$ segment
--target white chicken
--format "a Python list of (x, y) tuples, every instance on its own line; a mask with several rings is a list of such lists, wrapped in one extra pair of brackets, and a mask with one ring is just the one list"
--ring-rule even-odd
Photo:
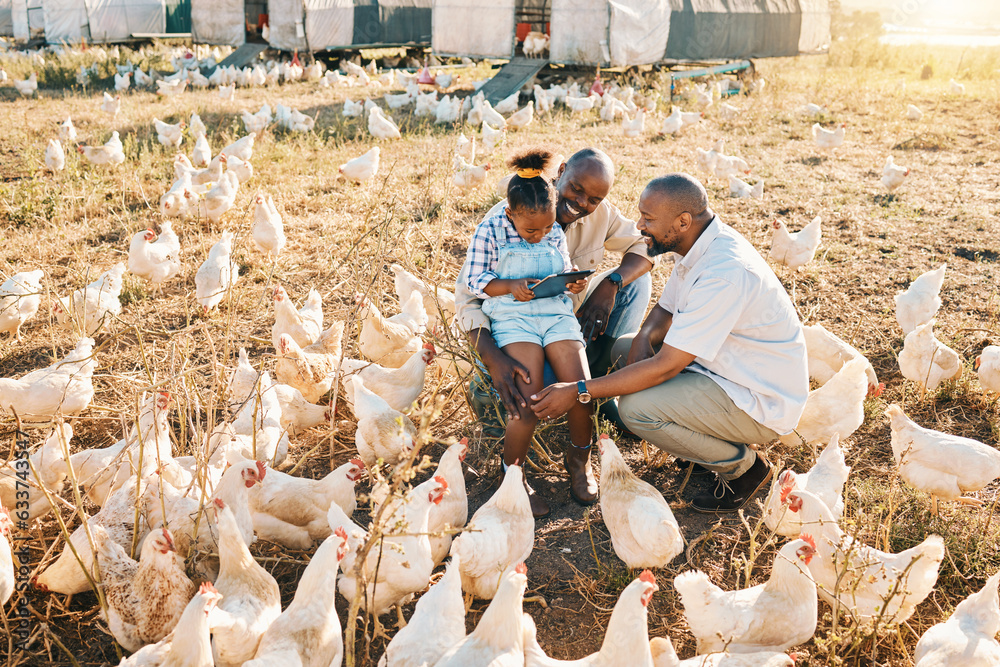
[(769, 258), (783, 264), (796, 271), (812, 260), (819, 245), (822, 237), (821, 218), (817, 216), (798, 232), (789, 232), (784, 222), (775, 219), (772, 224), (773, 230)]
[(380, 458), (391, 464), (395, 464), (408, 454), (414, 445), (416, 430), (411, 420), (400, 412), (391, 408), (386, 401), (366, 388), (360, 376), (354, 375), (351, 379), (354, 390), (353, 409), (357, 418), (357, 429), (355, 433), (356, 448), (362, 460), (371, 468)]
[(173, 124), (169, 124), (154, 117), (153, 122), (157, 135), (158, 142), (162, 145), (175, 148), (179, 147), (183, 140), (183, 130), (186, 125), (183, 121)]
[(751, 170), (749, 165), (746, 160), (737, 156), (726, 155), (721, 151), (722, 145), (721, 140), (716, 145), (718, 148), (713, 164), (713, 172), (716, 177), (729, 183), (731, 196), (734, 192), (732, 177), (749, 176)]
[(414, 291), (420, 293), (428, 319), (427, 328), (432, 329), (441, 321), (450, 322), (456, 313), (455, 297), (453, 293), (442, 287), (431, 286), (398, 264), (391, 264), (389, 268), (393, 271), (395, 291), (400, 303), (406, 303)]
[(656, 488), (640, 479), (631, 471), (613, 440), (606, 434), (601, 434), (598, 440), (601, 462), (601, 509), (605, 524), (610, 533), (614, 550), (629, 569), (666, 567), (684, 548), (684, 540), (677, 522), (667, 502)]
[(57, 414), (68, 415), (78, 414), (88, 407), (94, 395), (92, 376), (96, 366), (96, 360), (92, 353), (94, 342), (92, 338), (82, 338), (66, 357), (56, 361), (46, 368), (33, 371), (18, 379), (0, 378), (0, 410), (7, 412), (14, 411), (23, 419), (30, 421), (46, 421)]
[(951, 93), (957, 95), (961, 95), (965, 93), (965, 88), (964, 84), (958, 83), (954, 79), (950, 79), (949, 84), (949, 89)]
[(540, 57), (549, 47), (549, 36), (543, 32), (533, 31), (528, 32), (523, 41), (522, 48), (524, 55), (529, 58)]
[(937, 509), (937, 498), (977, 505), (981, 503), (976, 499), (962, 497), (963, 492), (981, 490), (1000, 476), (1000, 451), (973, 439), (952, 435), (921, 427), (907, 417), (898, 405), (890, 405), (886, 412), (890, 419), (892, 452), (899, 470), (900, 477), (916, 488), (932, 495), (934, 513)]
[(252, 157), (256, 137), (256, 133), (249, 133), (249, 134), (226, 146), (220, 151), (220, 155), (224, 155), (228, 157), (237, 157), (244, 161), (249, 161)]
[(78, 150), (85, 158), (90, 163), (96, 165), (110, 165), (115, 166), (121, 164), (125, 161), (125, 156), (123, 150), (123, 146), (117, 131), (113, 131), (111, 138), (104, 145), (95, 147), (89, 146), (78, 145)]
[(543, 115), (552, 110), (555, 100), (553, 94), (544, 90), (536, 83), (533, 88), (534, 100), (537, 112), (539, 115)]
[(165, 218), (177, 217), (183, 217), (194, 211), (197, 202), (196, 189), (192, 181), (192, 177), (190, 171), (185, 171), (175, 180), (170, 189), (160, 197), (160, 211)]
[(280, 425), (291, 435), (296, 435), (302, 431), (330, 422), (331, 412), (328, 406), (312, 404), (306, 400), (300, 390), (284, 384), (274, 384), (273, 389), (277, 396), (281, 411)]
[(484, 155), (491, 155), (495, 149), (504, 143), (506, 134), (505, 129), (496, 129), (488, 123), (484, 121), (481, 128), (481, 144)]
[(452, 97), (446, 94), (438, 103), (434, 112), (436, 124), (454, 124), (460, 119), (462, 111), (462, 100), (458, 97)]
[[(981, 385), (985, 390), (996, 393), (1000, 391), (1000, 346), (991, 345), (984, 348), (981, 354), (976, 357), (974, 364)], [(0, 288), (0, 298), (3, 293), (3, 288)], [(0, 301), (0, 307), (4, 302)]]
[(31, 72), (29, 76), (24, 80), (14, 80), (13, 83), (19, 94), (24, 97), (30, 97), (37, 91), (37, 76), (35, 72)]
[(260, 539), (275, 542), (291, 548), (310, 549), (314, 541), (325, 539), (332, 533), (327, 518), (331, 503), (336, 503), (348, 515), (352, 515), (357, 505), (355, 486), (364, 473), (366, 465), (359, 459), (352, 459), (318, 480), (292, 476), (276, 470), (269, 470), (261, 484), (247, 493), (255, 531)]
[(179, 621), (187, 604), (198, 590), (185, 573), (183, 561), (177, 554), (171, 533), (165, 527), (154, 531), (144, 540), (138, 561), (132, 559), (121, 545), (111, 539), (103, 527), (96, 525), (91, 529), (98, 549), (97, 560), (108, 609), (105, 619), (113, 636), (126, 650), (134, 652), (146, 645), (160, 641), (172, 631)]
[(159, 237), (150, 228), (133, 236), (129, 249), (128, 268), (134, 274), (148, 281), (155, 286), (160, 285), (178, 274), (181, 268), (179, 239), (173, 230), (171, 220), (163, 220), (160, 225), (161, 231)]
[(299, 390), (307, 401), (314, 404), (333, 387), (340, 362), (344, 326), (344, 322), (336, 322), (322, 333), (316, 342), (303, 348), (296, 344), (292, 338), (286, 334), (279, 336), (279, 344), (276, 349), (277, 357), (275, 368), (276, 375), (279, 381)]
[(933, 331), (935, 319), (918, 326), (905, 336), (903, 349), (897, 357), (902, 377), (919, 384), (921, 396), (927, 391), (935, 391), (942, 381), (958, 379), (963, 372), (962, 357), (954, 350), (937, 339)]
[(241, 112), (241, 119), (244, 125), (245, 131), (257, 135), (261, 135), (273, 119), (270, 107), (265, 103), (260, 110), (252, 114), (245, 110)]
[[(46, 438), (43, 444), (35, 449), (26, 460), (12, 459), (0, 467), (0, 506), (14, 508), (20, 513), (27, 512), (27, 517), (21, 520), (30, 521), (49, 512), (53, 508), (45, 491), (51, 494), (57, 494), (62, 491), (67, 474), (65, 453), (74, 432), (69, 423), (59, 423)], [(24, 473), (34, 470), (26, 477)]]
[(344, 103), (342, 110), (342, 115), (345, 117), (359, 117), (363, 115), (364, 111), (364, 104), (358, 100), (358, 102), (348, 99)]
[(876, 397), (881, 395), (885, 385), (878, 382), (877, 376), (870, 362), (854, 347), (819, 324), (802, 327), (806, 344), (809, 377), (822, 385), (829, 381), (849, 361), (856, 358), (864, 359), (868, 382), (868, 395)]
[(565, 105), (570, 108), (572, 114), (583, 113), (592, 110), (595, 106), (596, 102), (600, 101), (599, 96), (577, 97), (567, 95), (565, 99)]
[[(365, 591), (358, 590), (356, 577), (352, 571), (339, 577), (338, 589), (349, 602), (361, 595), (363, 602), (361, 606), (379, 617), (395, 606), (401, 616), (400, 607), (412, 599), (414, 594), (427, 588), (434, 566), (427, 531), (430, 508), (440, 503), (449, 487), (442, 477), (430, 479), (415, 487), (394, 509), (390, 517), (388, 512), (383, 513), (382, 519), (385, 530), (383, 540), (368, 552), (364, 567), (368, 583)], [(332, 515), (341, 516), (331, 505)], [(340, 525), (347, 531), (351, 525)]]
[(901, 186), (906, 178), (910, 173), (910, 169), (898, 166), (895, 164), (893, 156), (889, 155), (886, 159), (882, 175), (881, 182), (888, 192), (893, 192)]
[(75, 142), (77, 136), (77, 132), (70, 116), (68, 116), (66, 120), (58, 126), (58, 137), (61, 141), (65, 141), (71, 143)]
[(59, 140), (57, 139), (50, 139), (47, 145), (44, 156), (44, 161), (48, 169), (54, 173), (63, 170), (65, 166), (65, 153)]
[(173, 97), (182, 94), (186, 88), (188, 82), (186, 78), (174, 79), (176, 80), (156, 79), (157, 91), (157, 95), (165, 97)]
[(21, 340), (20, 328), (36, 314), (40, 305), (41, 297), (41, 280), (45, 273), (41, 269), (17, 273), (11, 276), (0, 285), (0, 333), (6, 333), (17, 340)]
[(812, 125), (812, 133), (815, 145), (822, 151), (832, 152), (843, 145), (846, 131), (846, 123), (842, 123), (836, 130), (827, 130), (817, 123)]
[(277, 257), (285, 246), (286, 240), (282, 218), (275, 206), (272, 197), (258, 194), (255, 199), (254, 221), (251, 232), (252, 238), (256, 247), (267, 256), (268, 260)]
[(919, 108), (912, 104), (907, 104), (907, 110), (906, 115), (907, 119), (913, 121), (918, 121), (922, 119), (923, 113)]
[(769, 652), (734, 653), (724, 652), (699, 655), (690, 659), (680, 660), (669, 637), (656, 637), (649, 640), (654, 667), (794, 667), (795, 659), (781, 652)]
[(468, 439), (464, 438), (457, 443), (452, 444), (444, 453), (433, 475), (442, 477), (448, 484), (449, 492), (441, 503), (431, 508), (428, 523), (432, 555), (435, 564), (442, 562), (449, 552), (453, 539), (451, 531), (464, 527), (468, 519), (468, 501), (462, 464), (468, 449)]
[(235, 99), (236, 84), (234, 83), (229, 85), (220, 85), (218, 89), (218, 93), (219, 97), (225, 100), (231, 101)]
[(839, 443), (839, 435), (834, 434), (812, 468), (806, 473), (798, 474), (790, 469), (784, 471), (775, 478), (765, 503), (764, 521), (768, 528), (783, 536), (794, 537), (809, 530), (809, 526), (803, 526), (798, 515), (786, 511), (785, 502), (789, 494), (800, 489), (806, 490), (814, 494), (826, 504), (834, 518), (838, 519), (842, 516), (844, 508), (843, 491), (851, 469), (846, 463), (844, 452)]
[(900, 325), (905, 335), (913, 331), (916, 327), (932, 320), (936, 315), (942, 303), (940, 296), (940, 291), (943, 284), (947, 264), (943, 264), (937, 269), (923, 273), (911, 283), (906, 291), (899, 293), (895, 296), (895, 312), (897, 321)]
[(639, 109), (633, 118), (623, 117), (621, 122), (624, 136), (628, 138), (636, 138), (641, 137), (644, 129), (645, 110)]
[[(10, 540), (14, 525), (6, 508), (0, 503), (0, 607), (6, 604), (13, 594), (16, 584), (13, 555)], [(461, 603), (460, 580), (459, 582), (459, 605)], [(463, 615), (463, 635), (464, 633), (464, 613)], [(459, 578), (456, 573), (453, 578)]]
[(399, 411), (408, 410), (423, 390), (426, 370), (434, 359), (436, 352), (432, 343), (427, 343), (401, 367), (388, 369), (371, 362), (348, 358), (344, 358), (342, 362), (344, 393), (349, 403), (354, 404), (354, 390), (351, 378), (356, 375), (362, 379), (366, 387), (387, 402), (392, 409)]
[(364, 356), (386, 367), (399, 368), (423, 345), (419, 335), (425, 331), (429, 319), (423, 304), (422, 295), (415, 290), (403, 304), (401, 312), (388, 318), (384, 317), (370, 299), (359, 294), (355, 295), (355, 303), (359, 306), (358, 315), (363, 321), (358, 343), (359, 349)]
[(107, 92), (103, 92), (103, 100), (100, 107), (102, 111), (110, 115), (114, 121), (121, 108), (121, 96), (117, 95), (113, 97)]
[(196, 299), (206, 314), (220, 304), (239, 277), (239, 267), (231, 258), (233, 234), (230, 230), (224, 230), (220, 241), (213, 245), (206, 260), (199, 268), (195, 276), (196, 292)]
[(425, 667), (435, 664), (447, 650), (461, 642), (465, 636), (465, 614), (459, 569), (460, 563), (457, 556), (452, 556), (444, 574), (417, 602), (409, 622), (395, 634), (378, 663), (378, 667)]
[(767, 583), (747, 589), (727, 592), (712, 583), (706, 574), (698, 570), (686, 571), (676, 577), (674, 583), (684, 607), (684, 615), (697, 641), (698, 654), (713, 653), (726, 650), (735, 653), (762, 651), (780, 651), (812, 639), (817, 621), (817, 587), (808, 565), (818, 552), (812, 538), (806, 536), (788, 543), (776, 554)]
[(510, 115), (506, 120), (507, 126), (513, 130), (519, 130), (525, 128), (532, 122), (534, 114), (534, 101), (529, 101), (526, 106)]
[(172, 632), (158, 643), (147, 645), (132, 655), (122, 659), (118, 667), (172, 667), (176, 666), (193, 667), (213, 667), (213, 657), (210, 639), (210, 626), (214, 621), (217, 605), (222, 597), (210, 582), (203, 582), (197, 593), (186, 606), (180, 619)]
[(192, 164), (199, 167), (206, 167), (212, 158), (212, 154), (211, 147), (204, 132), (196, 133), (196, 139), (194, 147), (192, 151)]
[(682, 118), (682, 111), (677, 107), (673, 107), (672, 113), (664, 119), (658, 132), (659, 135), (673, 134), (677, 134), (683, 129), (684, 125)]
[(215, 185), (202, 196), (200, 200), (201, 208), (200, 213), (214, 223), (218, 222), (224, 214), (234, 206), (239, 187), (239, 178), (231, 171), (226, 171)]
[(266, 630), (262, 636), (253, 659), (243, 663), (243, 667), (283, 667), (287, 665), (330, 667), (341, 664), (343, 649), (340, 621), (336, 611), (336, 582), (339, 569), (348, 551), (348, 540), (345, 530), (340, 530), (338, 534), (327, 538), (316, 550), (301, 576), (291, 603)]
[(254, 656), (262, 635), (281, 613), (281, 593), (273, 576), (257, 563), (250, 552), (232, 511), (221, 499), (213, 500), (219, 537), (218, 542), (220, 571), (215, 585), (223, 597), (212, 623), (212, 650), (217, 667), (238, 667)]
[(460, 192), (467, 192), (485, 183), (491, 166), (489, 163), (477, 166), (466, 162), (461, 156), (456, 155), (454, 159), (456, 173), (453, 175), (452, 182)]
[(511, 465), (506, 470), (503, 482), (491, 498), (475, 512), (467, 527), (467, 531), (455, 538), (452, 544), (452, 553), (460, 556), (463, 591), (480, 599), (493, 599), (505, 571), (519, 562), (523, 562), (530, 554), (534, 545), (534, 518), (531, 511), (529, 498), (523, 482), (523, 474), (519, 465)]
[(944, 556), (944, 545), (941, 536), (931, 535), (918, 545), (897, 554), (883, 552), (857, 541), (841, 529), (824, 503), (808, 491), (801, 490), (790, 493), (787, 500), (789, 511), (800, 514), (803, 525), (808, 525), (815, 540), (816, 553), (808, 565), (820, 596), (832, 607), (848, 614), (859, 624), (877, 620), (881, 623), (901, 624), (911, 616), (914, 610), (932, 591), (937, 580), (939, 566)]
[(85, 287), (77, 290), (67, 297), (61, 297), (54, 303), (52, 308), (57, 320), (61, 324), (80, 329), (90, 336), (100, 331), (105, 324), (110, 324), (121, 312), (121, 304), (119, 298), (122, 289), (125, 264), (120, 262), (105, 272), (96, 280)]
[(864, 358), (855, 358), (848, 362), (825, 384), (815, 390), (809, 392), (803, 412), (795, 429), (792, 433), (780, 436), (781, 442), (787, 445), (795, 445), (803, 442), (812, 444), (815, 452), (815, 444), (821, 442), (826, 443), (836, 434), (845, 439), (855, 432), (864, 422), (864, 401), (868, 393), (868, 379), (866, 373), (866, 364)]
[(959, 603), (948, 620), (926, 630), (916, 645), (914, 657), (914, 667), (950, 667), (957, 664), (963, 667), (991, 667), (1000, 664), (1000, 645), (995, 638), (1000, 629), (1000, 598), (997, 593), (1000, 582), (1000, 571), (988, 579), (983, 588)]
[(374, 106), (368, 111), (368, 130), (375, 138), (380, 140), (397, 139), (401, 138), (400, 130), (394, 121), (383, 113), (380, 107)]
[(272, 342), (277, 350), (281, 334), (287, 334), (301, 347), (307, 347), (318, 340), (323, 330), (323, 304), (321, 295), (314, 288), (310, 290), (301, 309), (296, 310), (284, 288), (279, 285), (274, 288), (273, 297), (275, 316), (275, 322), (272, 328)]
[(207, 128), (197, 112), (192, 112), (190, 117), (189, 128), (190, 133), (194, 135), (207, 134)]
[(523, 615), (525, 667), (612, 667), (616, 665), (628, 665), (632, 667), (655, 667), (648, 632), (648, 603), (659, 588), (651, 571), (646, 569), (622, 591), (612, 611), (601, 647), (598, 652), (577, 660), (557, 660), (548, 657), (537, 642), (534, 622), (528, 614)]
[(489, 101), (484, 100), (482, 104), (482, 123), (490, 126), (490, 127), (504, 132), (507, 128), (507, 123), (505, 118), (491, 105)]
[(760, 179), (752, 186), (733, 175), (729, 175), (728, 178), (731, 197), (746, 199), (762, 199), (764, 191), (764, 180)]
[(352, 159), (341, 165), (338, 170), (346, 179), (356, 183), (364, 183), (376, 176), (378, 172), (380, 161), (380, 148), (376, 146), (371, 149), (363, 155)]

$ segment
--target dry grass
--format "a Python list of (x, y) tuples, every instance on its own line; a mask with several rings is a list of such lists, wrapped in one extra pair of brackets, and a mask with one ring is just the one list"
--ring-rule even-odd
[[(513, 135), (491, 160), (499, 179), (503, 156), (520, 147), (547, 143), (565, 154), (591, 144), (606, 149), (620, 169), (610, 199), (631, 216), (644, 183), (663, 172), (694, 169), (693, 150), (725, 137), (728, 151), (745, 157), (767, 184), (764, 201), (729, 200), (725, 183), (709, 181), (713, 209), (766, 253), (770, 220), (780, 216), (796, 229), (817, 214), (824, 218), (824, 238), (817, 260), (795, 277), (777, 267), (805, 321), (822, 323), (866, 352), (888, 389), (868, 404), (866, 424), (847, 441), (853, 473), (847, 496), (847, 529), (880, 548), (904, 549), (939, 531), (949, 548), (936, 591), (901, 630), (832, 635), (829, 609), (823, 605), (816, 640), (798, 649), (805, 665), (909, 665), (916, 638), (1000, 566), (995, 487), (982, 492), (984, 511), (946, 506), (938, 518), (929, 515), (929, 499), (895, 480), (884, 407), (895, 401), (923, 425), (996, 443), (997, 408), (971, 373), (971, 359), (987, 341), (998, 342), (997, 218), (1000, 208), (996, 177), (998, 99), (994, 52), (934, 52), (936, 77), (919, 80), (922, 52), (882, 51), (864, 60), (840, 45), (832, 56), (762, 61), (757, 65), (769, 83), (762, 96), (732, 101), (745, 111), (735, 123), (719, 123), (711, 109), (705, 122), (677, 138), (656, 138), (650, 121), (643, 140), (626, 140), (619, 127), (559, 112)], [(158, 223), (158, 199), (172, 181), (171, 153), (156, 143), (152, 117), (174, 122), (199, 111), (215, 150), (243, 134), (238, 112), (280, 102), (318, 118), (314, 134), (267, 133), (255, 146), (253, 178), (219, 226), (191, 219), (176, 224), (186, 269), (158, 295), (134, 280), (127, 281), (122, 319), (113, 333), (100, 334), (95, 405), (74, 423), (73, 449), (106, 445), (120, 437), (120, 414), (132, 415), (137, 389), (164, 381), (179, 403), (172, 422), (178, 453), (189, 453), (191, 432), (211, 422), (236, 351), (244, 345), (255, 363), (271, 354), (269, 284), (280, 282), (297, 302), (314, 286), (324, 297), (327, 321), (352, 319), (352, 294), (369, 291), (384, 310), (396, 312), (388, 263), (397, 262), (442, 285), (454, 282), (473, 226), (497, 198), (490, 187), (464, 196), (450, 186), (454, 130), (397, 113), (405, 138), (384, 146), (378, 179), (360, 188), (336, 179), (338, 165), (366, 151), (371, 141), (361, 121), (340, 116), (340, 102), (360, 92), (295, 84), (274, 89), (238, 90), (235, 102), (221, 101), (213, 90), (162, 100), (147, 92), (129, 92), (115, 126), (98, 108), (100, 93), (42, 88), (38, 99), (19, 99), (12, 87), (0, 89), (0, 215), (4, 219), (0, 267), (5, 274), (42, 267), (47, 300), (75, 289), (125, 257), (131, 234)], [(570, 504), (558, 471), (549, 471), (542, 486), (558, 506), (550, 519), (539, 523), (536, 548), (529, 562), (529, 587), (547, 597), (549, 608), (527, 607), (538, 621), (540, 642), (554, 657), (578, 657), (598, 647), (613, 600), (632, 577), (615, 557), (598, 508), (582, 509)], [(902, 344), (891, 297), (921, 272), (946, 261), (949, 265), (936, 332), (967, 359), (966, 375), (919, 403), (915, 387), (900, 377), (895, 357)], [(31, 592), (28, 598), (39, 622), (27, 654), (0, 645), (8, 665), (69, 664), (61, 642), (81, 665), (118, 661), (110, 639), (101, 632), (92, 593), (68, 601)], [(748, 552), (748, 532), (736, 516), (709, 521), (689, 511), (666, 470), (647, 466), (635, 445), (627, 455), (638, 473), (665, 490), (692, 545), (687, 558), (724, 586), (745, 585), (739, 556)], [(224, 227), (237, 231), (236, 253), (243, 277), (219, 311), (204, 319), (193, 299), (195, 271)], [(72, 115), (84, 144), (102, 143), (118, 128), (128, 159), (117, 171), (83, 165), (68, 149), (66, 171), (54, 176), (41, 169), (44, 146), (66, 115)], [(44, 307), (19, 342), (3, 344), (0, 373), (9, 378), (41, 366), (73, 346), (74, 334), (57, 326)], [(302, 463), (298, 473), (318, 478), (353, 452), (353, 420), (341, 413), (331, 426), (294, 437), (291, 456)], [(253, 193), (271, 193), (284, 215), (289, 244), (272, 268), (248, 242)], [(658, 575), (661, 589), (650, 608), (651, 634), (670, 633), (682, 656), (694, 651), (670, 580), (688, 565), (681, 559)], [(817, 155), (799, 107), (809, 100), (828, 108), (827, 122), (848, 122), (848, 140), (835, 156)], [(477, 432), (454, 379), (439, 388), (452, 398), (431, 430), (438, 440)], [(279, 581), (286, 604), (308, 555), (264, 544), (254, 548)], [(495, 487), (493, 448), (473, 442), (469, 490), (474, 510)], [(913, 173), (895, 196), (885, 196), (878, 182), (881, 164), (890, 152)], [(32, 529), (30, 547), (38, 562), (58, 537), (51, 514)], [(769, 448), (770, 460), (802, 470), (811, 465), (807, 449)], [(773, 547), (756, 558), (751, 584), (766, 578)], [(966, 80), (965, 97), (948, 96), (946, 79), (957, 74)], [(920, 123), (903, 120), (907, 102), (925, 110)], [(653, 276), (656, 294), (670, 273), (666, 264)], [(359, 652), (377, 660), (381, 646), (361, 643)], [(470, 628), (486, 606), (480, 603), (469, 614)], [(544, 435), (555, 450), (563, 435)], [(17, 77), (27, 71), (12, 63), (7, 70)]]

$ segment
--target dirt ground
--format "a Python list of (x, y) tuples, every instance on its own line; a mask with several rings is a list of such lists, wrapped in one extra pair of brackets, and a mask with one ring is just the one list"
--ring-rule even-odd
[[(964, 96), (949, 95), (946, 73), (922, 82), (918, 69), (832, 68), (825, 57), (764, 60), (757, 65), (769, 84), (760, 95), (730, 101), (744, 112), (728, 123), (711, 107), (702, 123), (676, 137), (657, 137), (663, 106), (639, 140), (625, 139), (619, 126), (560, 110), (516, 133), (492, 156), (490, 184), (465, 196), (450, 186), (455, 129), (395, 112), (405, 138), (383, 145), (379, 177), (360, 187), (336, 179), (337, 166), (373, 145), (361, 121), (340, 116), (342, 99), (363, 99), (360, 91), (301, 83), (270, 89), (239, 90), (235, 102), (221, 101), (214, 90), (163, 100), (148, 92), (128, 92), (115, 125), (98, 109), (101, 91), (41, 90), (38, 99), (20, 100), (12, 87), (0, 88), (0, 214), (3, 218), (0, 266), (6, 275), (34, 268), (45, 269), (43, 308), (23, 330), (24, 341), (3, 343), (0, 376), (17, 377), (66, 353), (76, 338), (48, 313), (49, 297), (69, 293), (125, 257), (131, 235), (160, 221), (157, 202), (172, 180), (171, 152), (156, 144), (152, 117), (174, 122), (199, 111), (215, 150), (243, 134), (238, 111), (280, 102), (317, 118), (316, 131), (303, 135), (267, 132), (254, 149), (255, 175), (218, 226), (192, 219), (176, 223), (186, 269), (159, 294), (127, 278), (122, 319), (113, 333), (100, 333), (95, 405), (74, 421), (73, 449), (108, 445), (121, 437), (120, 416), (133, 414), (137, 389), (165, 379), (178, 404), (172, 422), (179, 455), (190, 448), (183, 434), (212, 419), (239, 347), (246, 346), (253, 362), (271, 356), (269, 287), (279, 281), (298, 303), (312, 286), (323, 294), (327, 321), (351, 318), (355, 291), (369, 292), (389, 314), (398, 310), (387, 265), (396, 261), (435, 283), (453, 285), (472, 229), (498, 197), (492, 191), (512, 150), (532, 145), (552, 145), (565, 155), (588, 145), (606, 150), (620, 170), (609, 200), (634, 218), (639, 193), (651, 177), (673, 171), (695, 171), (694, 149), (725, 138), (727, 152), (744, 157), (766, 184), (763, 201), (729, 199), (727, 184), (707, 179), (713, 209), (766, 255), (772, 219), (781, 218), (796, 230), (818, 214), (823, 219), (823, 241), (814, 261), (797, 274), (775, 266), (805, 323), (820, 323), (867, 354), (887, 390), (868, 402), (864, 426), (845, 442), (853, 471), (846, 494), (845, 524), (878, 548), (902, 551), (937, 531), (949, 547), (936, 590), (901, 629), (832, 633), (830, 609), (821, 603), (816, 639), (795, 649), (802, 665), (908, 666), (917, 638), (1000, 567), (995, 486), (980, 492), (983, 509), (944, 505), (938, 518), (930, 515), (930, 499), (897, 480), (884, 408), (895, 402), (922, 425), (996, 444), (998, 404), (978, 383), (971, 362), (985, 344), (998, 344), (998, 123), (1000, 108), (996, 79), (966, 79)], [(524, 606), (538, 624), (539, 642), (553, 658), (579, 658), (598, 649), (616, 596), (634, 577), (615, 556), (598, 506), (584, 508), (571, 501), (560, 469), (536, 475), (536, 485), (553, 506), (553, 515), (537, 523), (535, 548), (528, 560), (529, 590), (547, 601)], [(747, 586), (744, 562), (760, 509), (718, 518), (692, 512), (685, 502), (708, 482), (694, 476), (683, 489), (671, 461), (647, 459), (639, 442), (624, 438), (619, 442), (635, 472), (664, 491), (684, 532), (689, 550), (656, 574), (660, 589), (649, 605), (649, 636), (669, 636), (683, 658), (695, 653), (671, 579), (691, 566), (703, 569), (722, 587)], [(896, 360), (903, 338), (893, 315), (893, 296), (920, 273), (948, 262), (936, 334), (965, 358), (965, 375), (920, 400), (914, 385), (901, 377)], [(29, 592), (35, 624), (28, 652), (0, 643), (6, 665), (42, 665), (116, 665), (120, 657), (98, 614), (95, 595), (60, 596)], [(451, 397), (432, 430), (438, 442), (467, 435), (472, 439), (467, 478), (471, 514), (497, 487), (498, 450), (481, 438), (458, 381), (445, 378), (438, 392)], [(205, 319), (193, 299), (194, 273), (223, 228), (237, 230), (236, 256), (244, 276), (229, 302)], [(82, 165), (68, 149), (66, 171), (54, 176), (41, 169), (45, 143), (69, 114), (86, 144), (104, 143), (113, 127), (120, 131), (129, 161), (115, 172)], [(353, 455), (353, 417), (342, 409), (331, 426), (294, 437), (290, 455), (303, 475), (318, 478)], [(273, 268), (253, 247), (248, 237), (256, 191), (272, 193), (284, 217), (289, 244)], [(310, 555), (259, 542), (253, 550), (279, 582), (286, 605)], [(811, 120), (798, 111), (808, 101), (826, 106), (823, 126), (847, 122), (847, 141), (832, 155), (818, 153), (810, 137)], [(51, 513), (31, 529), (29, 544), (37, 564), (63, 547)], [(763, 444), (760, 448), (776, 466), (805, 471), (812, 465), (810, 449)], [(878, 184), (888, 154), (913, 171), (894, 196)], [(773, 543), (756, 555), (749, 583), (765, 581), (775, 549)], [(384, 643), (361, 640), (357, 649), (375, 665)], [(566, 435), (558, 426), (541, 437), (557, 453)], [(670, 262), (663, 262), (654, 273), (654, 299), (669, 275)], [(471, 631), (487, 604), (477, 601), (466, 618)], [(924, 109), (923, 121), (904, 120), (908, 102)], [(461, 351), (460, 342), (439, 337), (438, 349)], [(337, 607), (344, 623), (347, 603), (340, 597)], [(80, 520), (64, 509), (71, 530)]]

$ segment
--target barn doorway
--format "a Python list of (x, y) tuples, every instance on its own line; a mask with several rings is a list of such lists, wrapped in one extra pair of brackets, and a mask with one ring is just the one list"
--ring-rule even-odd
[(523, 42), (529, 32), (539, 32), (550, 35), (551, 0), (516, 0), (515, 9), (516, 44), (515, 55), (523, 56)]

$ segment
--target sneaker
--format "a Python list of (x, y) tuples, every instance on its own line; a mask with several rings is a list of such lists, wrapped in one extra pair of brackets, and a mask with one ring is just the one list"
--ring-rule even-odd
[(691, 502), (691, 507), (697, 511), (707, 513), (714, 513), (733, 512), (740, 509), (763, 488), (767, 485), (773, 474), (773, 469), (765, 459), (758, 452), (754, 463), (749, 470), (739, 477), (728, 481), (718, 478), (714, 491), (696, 495)]

